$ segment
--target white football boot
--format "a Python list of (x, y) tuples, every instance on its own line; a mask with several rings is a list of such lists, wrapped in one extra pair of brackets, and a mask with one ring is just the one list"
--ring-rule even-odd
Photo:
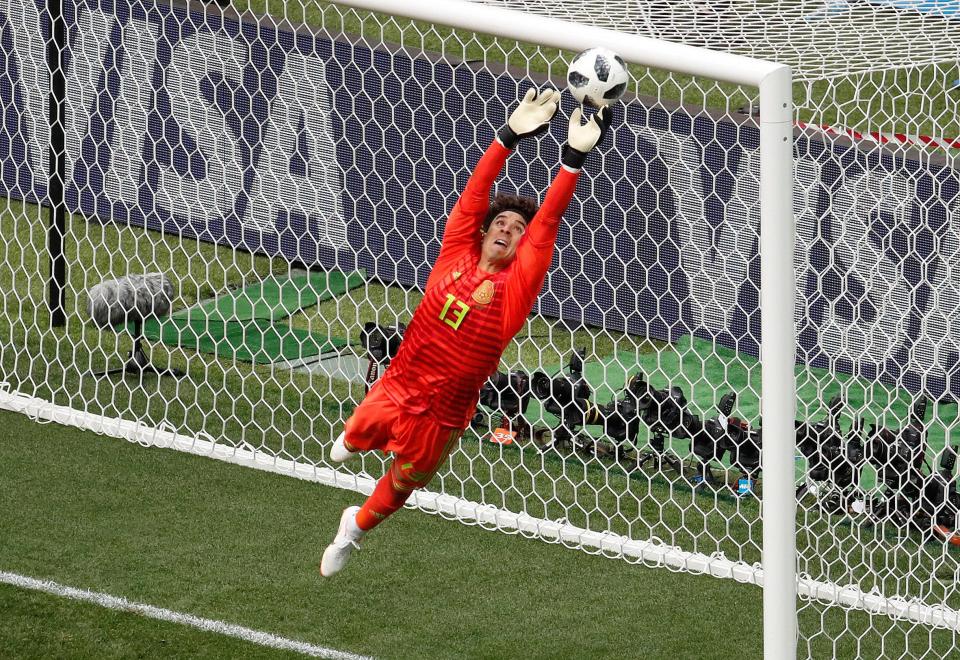
[(353, 550), (359, 549), (359, 543), (365, 532), (356, 525), (356, 515), (361, 508), (357, 506), (351, 506), (344, 510), (339, 525), (338, 532), (333, 541), (324, 551), (320, 565), (320, 572), (322, 577), (331, 577), (340, 571), (348, 561)]
[(342, 463), (357, 455), (358, 452), (350, 451), (345, 444), (345, 433), (343, 431), (335, 441), (330, 451), (330, 456), (331, 460), (338, 463)]

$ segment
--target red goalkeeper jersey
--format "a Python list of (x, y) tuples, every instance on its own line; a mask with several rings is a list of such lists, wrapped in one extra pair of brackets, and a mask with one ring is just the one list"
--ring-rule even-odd
[(522, 326), (540, 292), (551, 261), (561, 217), (573, 195), (579, 173), (562, 167), (554, 179), (539, 211), (529, 224), (517, 248), (515, 258), (506, 269), (494, 274), (480, 270), (480, 232), (490, 204), (490, 191), (510, 152), (495, 140), (480, 160), (462, 195), (448, 218), (440, 253), (428, 280), (424, 297), (413, 316), (397, 354), (381, 381), (388, 396), (404, 409), (413, 414), (428, 413), (441, 425), (465, 429), (474, 413), (482, 385), (497, 369), (503, 351)]

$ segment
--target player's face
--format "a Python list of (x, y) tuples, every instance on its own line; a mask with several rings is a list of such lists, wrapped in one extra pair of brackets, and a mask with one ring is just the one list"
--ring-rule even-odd
[(496, 216), (491, 223), (483, 239), (482, 246), (482, 253), (488, 262), (504, 266), (512, 260), (516, 253), (516, 248), (526, 229), (526, 223), (522, 215), (514, 211), (504, 211)]

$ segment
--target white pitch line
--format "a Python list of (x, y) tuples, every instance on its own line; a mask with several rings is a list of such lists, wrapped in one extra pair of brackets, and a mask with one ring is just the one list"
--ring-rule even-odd
[(232, 637), (263, 646), (296, 652), (309, 656), (337, 660), (373, 660), (368, 657), (310, 644), (282, 637), (272, 634), (217, 620), (207, 619), (154, 606), (130, 601), (124, 598), (62, 585), (52, 581), (42, 580), (0, 570), (0, 582), (23, 588), (47, 593), (75, 600), (89, 602), (111, 609), (134, 613), (151, 618), (194, 627), (202, 630)]

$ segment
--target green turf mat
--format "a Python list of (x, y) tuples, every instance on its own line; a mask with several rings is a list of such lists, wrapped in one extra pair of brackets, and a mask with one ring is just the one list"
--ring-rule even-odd
[(302, 309), (344, 293), (366, 281), (363, 270), (347, 274), (336, 271), (307, 273), (290, 277), (269, 276), (264, 280), (188, 309), (179, 310), (166, 319), (146, 321), (143, 332), (148, 339), (244, 362), (271, 363), (283, 360), (297, 360), (322, 354), (346, 345), (346, 340), (313, 334), (308, 331), (274, 323)]
[(346, 274), (338, 271), (324, 272), (312, 272), (287, 278), (271, 276), (264, 280), (188, 309), (179, 310), (170, 316), (175, 319), (194, 320), (211, 318), (219, 321), (280, 320), (300, 310), (336, 296), (362, 284), (365, 280), (365, 271), (361, 270)]
[(225, 323), (208, 319), (192, 319), (169, 318), (159, 321), (154, 319), (144, 322), (144, 333), (147, 339), (161, 341), (165, 344), (215, 354), (220, 357), (261, 364), (285, 360), (295, 360), (319, 355), (345, 346), (348, 342), (344, 339), (327, 337), (267, 320), (255, 319), (243, 322), (233, 321)]

